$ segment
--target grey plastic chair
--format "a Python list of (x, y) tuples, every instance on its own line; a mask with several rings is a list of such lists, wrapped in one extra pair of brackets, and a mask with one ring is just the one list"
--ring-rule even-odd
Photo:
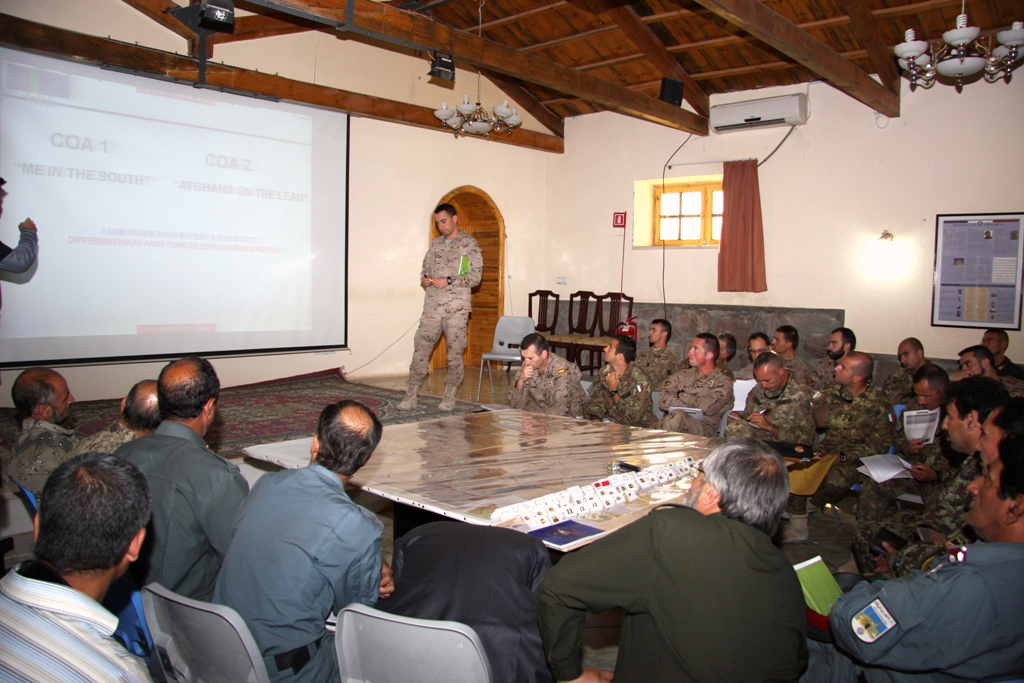
[(492, 677), (489, 661), (480, 639), (471, 627), (457, 622), (426, 620), (389, 614), (353, 602), (338, 615), (335, 641), (342, 683), (491, 683)]
[(269, 683), (269, 678), (259, 649), (240, 615), (229, 607), (185, 598), (153, 582), (142, 589), (142, 602), (154, 644), (150, 667), (156, 681), (171, 683)]
[(491, 362), (496, 361), (506, 363), (522, 363), (519, 346), (523, 338), (527, 335), (536, 331), (533, 318), (520, 316), (502, 316), (498, 321), (495, 329), (493, 346), (490, 352), (482, 354), (478, 382), (477, 402), (479, 403), (481, 394), (483, 369), (486, 363), (492, 395), (494, 390)]

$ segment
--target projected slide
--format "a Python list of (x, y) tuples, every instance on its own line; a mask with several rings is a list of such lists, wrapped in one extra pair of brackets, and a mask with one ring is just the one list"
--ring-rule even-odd
[(39, 226), (40, 258), (32, 273), (3, 283), (3, 306), (0, 312), (0, 359), (2, 363), (282, 348), (344, 344), (345, 217), (347, 121), (343, 115), (196, 89), (3, 50), (0, 110), (0, 173), (8, 182), (0, 238), (13, 245), (18, 222), (30, 215)]

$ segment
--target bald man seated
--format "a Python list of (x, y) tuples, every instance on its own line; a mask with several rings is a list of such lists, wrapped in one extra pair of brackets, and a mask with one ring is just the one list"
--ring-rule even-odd
[(19, 374), (12, 388), (12, 397), (15, 408), (22, 419), (22, 432), (12, 450), (10, 460), (4, 463), (4, 472), (35, 495), (40, 496), (47, 478), (55, 468), (70, 457), (70, 453), (79, 440), (74, 431), (61, 426), (69, 416), (71, 406), (75, 401), (66, 381), (58, 372), (48, 368), (30, 368)]
[(231, 540), (231, 527), (240, 506), (248, 493), (248, 485), (237, 467), (210, 451), (203, 439), (216, 417), (220, 383), (212, 365), (205, 359), (193, 356), (172, 362), (163, 368), (157, 381), (158, 404), (162, 422), (153, 434), (132, 440), (118, 449), (115, 454), (135, 464), (146, 476), (152, 497), (153, 518), (140, 560), (131, 568), (141, 586), (155, 581), (177, 593), (193, 599), (208, 601), (213, 593), (214, 583)]
[(100, 453), (113, 453), (121, 446), (136, 438), (148, 435), (154, 432), (161, 422), (158, 405), (157, 384), (156, 380), (142, 380), (134, 385), (120, 404), (120, 415), (106, 429), (80, 439), (71, 452), (71, 456), (89, 452)]
[(367, 462), (380, 440), (383, 428), (377, 417), (366, 407), (349, 399), (326, 406), (321, 413), (311, 449), (311, 462), (307, 467), (266, 474), (259, 479), (235, 520), (232, 542), (216, 585), (214, 602), (232, 607), (243, 617), (261, 653), (273, 683), (326, 683), (340, 680), (333, 633), (326, 630), (326, 617), (354, 602), (371, 606), (394, 591), (390, 568), (383, 562), (381, 546), (382, 523), (368, 510), (352, 502), (344, 489), (350, 478)]

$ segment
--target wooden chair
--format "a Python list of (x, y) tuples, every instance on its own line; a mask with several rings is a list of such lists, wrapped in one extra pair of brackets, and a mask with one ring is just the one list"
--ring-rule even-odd
[[(558, 294), (548, 290), (537, 290), (529, 295), (528, 306), (528, 315), (533, 319), (534, 300), (538, 299), (537, 315), (535, 319), (535, 331), (544, 335), (555, 334), (558, 322), (558, 315), (560, 298)], [(548, 306), (553, 302), (553, 307)]]
[[(565, 334), (546, 334), (545, 336), (553, 349), (565, 349), (567, 361), (576, 361), (576, 346), (579, 342), (586, 341), (593, 337), (597, 326), (600, 310), (600, 305), (594, 292), (580, 290), (570, 295), (568, 323), (569, 331)], [(594, 313), (590, 313), (592, 300), (595, 304)]]
[[(595, 363), (593, 355), (602, 353), (604, 348), (610, 344), (618, 326), (627, 319), (632, 316), (633, 298), (624, 294), (611, 292), (596, 298), (596, 310), (597, 334), (590, 339), (578, 341), (575, 351), (575, 358), (582, 371), (592, 370), (601, 366), (601, 356)], [(588, 364), (584, 365), (581, 361), (583, 352), (589, 353)]]

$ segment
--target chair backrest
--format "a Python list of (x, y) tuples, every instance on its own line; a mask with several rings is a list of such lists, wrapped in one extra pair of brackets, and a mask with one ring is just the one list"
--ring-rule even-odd
[(733, 385), (734, 395), (734, 402), (733, 411), (743, 411), (745, 408), (745, 404), (750, 392), (756, 388), (757, 384), (757, 380), (736, 380)]
[(651, 393), (652, 401), (652, 410), (656, 418), (663, 419), (667, 413), (660, 408), (660, 399), (661, 391), (654, 391)]
[[(633, 298), (618, 292), (610, 292), (596, 298), (598, 332), (598, 336), (613, 336), (618, 325), (632, 316)], [(624, 303), (626, 311), (623, 316)]]
[(259, 649), (240, 615), (229, 607), (190, 599), (177, 594), (154, 582), (142, 588), (142, 598), (145, 614), (154, 642), (151, 670), (156, 669), (166, 676), (166, 680), (183, 683), (269, 683), (269, 678)]
[(515, 316), (502, 316), (497, 323), (494, 334), (494, 339), (491, 354), (506, 354), (511, 352), (518, 358), (520, 343), (525, 336), (535, 331), (534, 321), (531, 317)]
[(471, 627), (456, 622), (419, 619), (388, 614), (353, 602), (341, 611), (338, 617), (335, 641), (342, 683), (384, 682), (393, 683), (490, 683), (492, 679), (490, 664), (480, 639)]
[[(560, 298), (558, 294), (549, 290), (537, 290), (529, 295), (528, 304), (528, 314), (532, 319), (534, 315), (534, 299), (538, 299), (537, 314), (534, 331), (555, 334), (558, 321), (558, 315)], [(549, 306), (549, 302), (554, 304)]]
[[(570, 334), (578, 334), (590, 336), (594, 336), (600, 314), (600, 303), (593, 292), (581, 290), (570, 295), (570, 300), (568, 324)], [(593, 314), (591, 315), (591, 300), (595, 303)]]

